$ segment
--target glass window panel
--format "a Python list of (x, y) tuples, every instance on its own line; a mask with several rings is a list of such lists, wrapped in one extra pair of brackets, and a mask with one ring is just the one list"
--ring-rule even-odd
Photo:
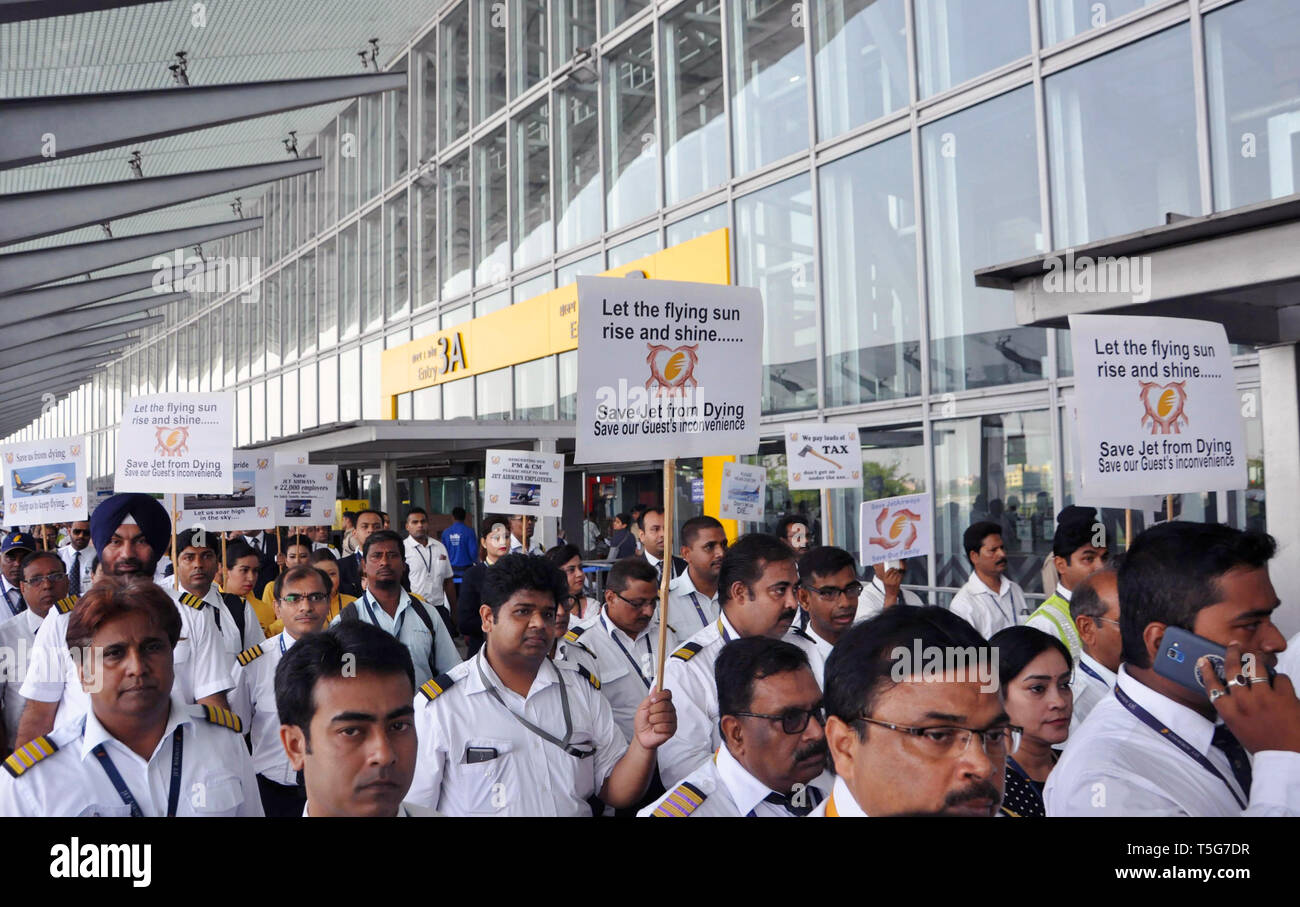
[(719, 0), (706, 0), (679, 7), (661, 20), (661, 70), (664, 74), (663, 89), (665, 151), (665, 194), (668, 204), (677, 203), (723, 183), (728, 177), (726, 125), (723, 74), (721, 11)]
[[(301, 177), (300, 196), (302, 198), (303, 212), (302, 218), (303, 230), (302, 234), (304, 241), (316, 237), (319, 231), (318, 216), (318, 201), (319, 191), (317, 187), (320, 175), (319, 171), (306, 174)], [(317, 144), (314, 140), (308, 145), (307, 156), (316, 154)]]
[(436, 171), (428, 171), (415, 182), (415, 203), (418, 207), (418, 216), (415, 221), (416, 247), (419, 260), (418, 289), (416, 300), (416, 308), (435, 303), (439, 296), (437, 269), (437, 195), (435, 185)]
[(555, 93), (558, 137), (555, 157), (555, 190), (557, 206), (557, 248), (563, 250), (595, 238), (602, 230), (603, 197), (601, 185), (597, 91), (596, 83), (585, 85), (569, 80), (563, 89)]
[(1096, 28), (1104, 27), (1120, 17), (1143, 7), (1159, 2), (1159, 0), (1039, 0), (1044, 46), (1048, 47)]
[(747, 3), (731, 3), (729, 16), (733, 138), (736, 173), (741, 175), (807, 148), (809, 135), (804, 29), (791, 26), (791, 7), (780, 3), (765, 3), (759, 6)]
[(278, 375), (268, 378), (266, 385), (266, 433), (267, 439), (274, 439), (282, 435), (281, 390), (281, 379)]
[(611, 31), (649, 5), (649, 0), (603, 0), (602, 21), (602, 31), (607, 32)]
[(514, 183), (513, 202), (514, 215), (513, 230), (514, 239), (513, 264), (517, 270), (551, 256), (554, 249), (550, 186), (550, 145), (549, 104), (544, 100), (532, 107), (512, 123)]
[(406, 88), (383, 94), (385, 118), (384, 140), (386, 147), (383, 186), (388, 187), (407, 171), (409, 162), (408, 127), (409, 123), (408, 94)]
[(528, 300), (551, 290), (555, 289), (553, 274), (549, 271), (515, 286), (513, 292), (513, 301), (516, 303)]
[(356, 335), (359, 330), (361, 315), (360, 284), (359, 271), (361, 263), (358, 245), (359, 224), (354, 223), (339, 233), (340, 281), (341, 310), (340, 317), (340, 339), (345, 339)]
[(384, 419), (380, 380), (381, 370), (381, 353), (383, 349), (383, 340), (376, 340), (364, 345), (361, 352), (361, 364), (358, 376), (361, 393), (361, 418), (366, 419)]
[(577, 378), (577, 358), (576, 351), (571, 351), (560, 354), (557, 358), (559, 374), (558, 385), (559, 397), (558, 418), (562, 420), (571, 420), (576, 418)]
[(556, 286), (561, 287), (575, 283), (578, 276), (592, 276), (600, 274), (605, 268), (603, 262), (603, 253), (597, 253), (587, 257), (565, 265), (558, 269), (557, 273)]
[(318, 333), (320, 347), (324, 349), (332, 346), (337, 342), (338, 336), (339, 304), (339, 285), (338, 258), (336, 240), (331, 238), (320, 245), (320, 289)]
[(827, 139), (879, 118), (908, 104), (909, 89), (904, 0), (827, 0), (810, 6), (814, 14), (813, 24), (818, 130), (820, 138)]
[(298, 241), (296, 227), (299, 213), (297, 195), (297, 179), (281, 180), (280, 189), (282, 254), (288, 255), (296, 248)]
[(439, 26), (441, 78), (440, 83), (440, 104), (441, 108), (440, 125), (441, 145), (445, 147), (467, 131), (469, 127), (469, 49), (470, 37), (468, 4), (461, 4), (453, 13), (442, 20)]
[(446, 329), (460, 325), (472, 319), (473, 315), (473, 305), (465, 305), (458, 308), (442, 313), (440, 320), (441, 322), (441, 329)]
[(476, 413), (478, 419), (507, 420), (511, 418), (513, 410), (512, 401), (512, 382), (511, 369), (507, 367), (475, 377), (477, 406)]
[(319, 247), (316, 251), (305, 254), (299, 264), (300, 284), (299, 288), (300, 300), (300, 350), (303, 357), (316, 351), (319, 327), (317, 313), (318, 286), (317, 279), (317, 264), (320, 259)]
[(338, 123), (339, 135), (339, 216), (345, 216), (357, 208), (358, 201), (358, 161), (360, 140), (358, 132), (358, 106), (355, 101), (340, 115)]
[(556, 418), (557, 374), (556, 361), (553, 356), (514, 366), (514, 418), (524, 420), (552, 420)]
[(387, 226), (386, 256), (386, 285), (385, 294), (387, 318), (393, 319), (405, 316), (410, 308), (407, 213), (407, 194), (402, 192), (384, 206)]
[[(328, 424), (337, 421), (337, 389), (330, 386), (330, 382), (322, 382), (321, 386), (330, 389), (327, 399), (321, 399), (318, 392), (317, 379), (317, 365), (311, 364), (299, 369), (299, 402), (300, 430), (305, 431), (315, 427), (319, 424)], [(326, 370), (326, 361), (336, 368), (336, 361), (332, 356), (320, 362), (320, 370), (323, 376)], [(320, 422), (317, 418), (317, 407), (319, 403)]]
[(1007, 576), (1029, 593), (1043, 593), (1041, 570), (1044, 557), (1050, 554), (1056, 512), (1052, 498), (1053, 468), (1050, 417), (1046, 410), (937, 422), (933, 431), (935, 484), (935, 536), (937, 585), (944, 587), (960, 587), (972, 573), (961, 539), (966, 528), (978, 520), (989, 520), (1001, 524), (1008, 558)]
[(658, 162), (656, 128), (656, 109), (652, 31), (648, 29), (624, 44), (604, 59), (606, 148), (607, 228), (614, 229), (651, 214), (658, 208)]
[(637, 238), (608, 249), (608, 265), (610, 269), (617, 268), (636, 260), (647, 256), (660, 250), (661, 245), (658, 231)]
[(474, 40), (473, 64), (474, 68), (473, 95), (474, 123), (479, 123), (503, 107), (506, 99), (506, 40), (507, 12), (505, 4), (497, 0), (472, 0), (475, 20), (472, 30)]
[(298, 371), (291, 369), (282, 374), (282, 436), (291, 436), (299, 432), (299, 404)]
[[(234, 384), (236, 378), (238, 349), (237, 318), (237, 309), (247, 304), (236, 301), (232, 301), (225, 304), (223, 308), (224, 364), (224, 377), (223, 386), (229, 387)], [(120, 408), (117, 415), (120, 419)]]
[(361, 222), (362, 259), (360, 296), (363, 331), (367, 331), (379, 325), (383, 318), (383, 233), (382, 210), (377, 209), (366, 215)]
[(360, 169), (361, 173), (361, 204), (380, 194), (382, 179), (382, 119), (383, 99), (382, 95), (371, 95), (360, 99), (361, 109)]
[(486, 140), (475, 145), (474, 196), (474, 221), (477, 228), (474, 237), (475, 285), (480, 286), (498, 284), (508, 279), (511, 268), (511, 259), (509, 242), (507, 144), (507, 129), (503, 126), (491, 134)]
[(397, 411), (397, 418), (400, 420), (408, 420), (412, 418), (412, 393), (399, 394), (396, 399)]
[[(296, 361), (298, 353), (299, 306), (298, 261), (289, 264), (282, 273), (282, 297), (281, 301), (283, 341), (282, 356), (285, 363)], [(268, 369), (271, 367), (268, 361)]]
[(279, 183), (274, 183), (267, 187), (265, 199), (265, 215), (264, 226), (262, 230), (262, 240), (264, 244), (266, 263), (271, 264), (278, 260), (280, 253), (279, 193)]
[(431, 30), (414, 51), (414, 62), (418, 74), (419, 98), (417, 106), (419, 125), (419, 145), (418, 158), (422, 161), (432, 160), (436, 155), (438, 146), (437, 137), (437, 73), (438, 69), (437, 52), (437, 33)]
[(597, 23), (596, 0), (551, 0), (550, 4), (555, 32), (556, 64), (570, 60), (579, 50), (588, 48), (596, 42)]
[(361, 417), (361, 380), (360, 349), (352, 348), (341, 352), (338, 359), (339, 379), (338, 397), (339, 401), (339, 421), (344, 422), (355, 421)]
[(666, 231), (667, 240), (665, 245), (669, 248), (728, 226), (727, 206), (723, 204), (705, 210), (667, 226)]
[(1046, 80), (1048, 143), (1055, 247), (1064, 248), (1163, 224), (1168, 211), (1191, 216), (1201, 213), (1189, 26), (1183, 24), (1054, 75)]
[(917, 285), (916, 228), (910, 134), (904, 134), (823, 167), (820, 176), (822, 231), (822, 271), (825, 283), (826, 406), (845, 406), (920, 394), (920, 309)]
[(475, 302), (474, 306), (475, 318), (506, 308), (510, 305), (510, 290), (503, 290)]
[(437, 315), (431, 316), (414, 322), (412, 328), (413, 335), (412, 339), (418, 339), (429, 335), (435, 333), (439, 330), (439, 319)]
[(1294, 62), (1300, 59), (1300, 6), (1290, 0), (1253, 0), (1221, 8), (1207, 15), (1204, 22), (1215, 210), (1227, 210), (1300, 192), (1300, 80)]
[(237, 392), (235, 406), (236, 435), (238, 446), (246, 446), (251, 443), (251, 418), (250, 414), (251, 404), (251, 392), (249, 387), (242, 387)]
[(412, 403), (412, 411), (410, 417), (414, 419), (437, 420), (442, 418), (442, 390), (440, 385), (416, 390), (410, 395)]
[(510, 45), (511, 97), (516, 97), (538, 82), (548, 72), (547, 49), (547, 0), (511, 0)]
[(264, 285), (262, 303), (266, 311), (266, 353), (268, 367), (272, 369), (278, 368), (281, 362), (282, 344), (281, 332), (282, 328), (282, 316), (281, 293), (284, 282), (284, 268), (267, 279)]
[(442, 245), (441, 263), (442, 271), (442, 285), (441, 296), (444, 301), (467, 293), (471, 287), (471, 253), (470, 248), (471, 210), (469, 154), (467, 150), (442, 169), (441, 217), (439, 223), (439, 232)]
[(1012, 298), (1004, 291), (974, 287), (975, 269), (1018, 259), (1043, 250), (1032, 88), (1027, 86), (925, 126), (921, 129), (926, 241), (931, 319), (932, 392), (941, 393), (1045, 378), (1046, 334), (1043, 329), (1017, 327)]
[(916, 18), (921, 98), (937, 94), (1030, 53), (1029, 7), (1025, 0), (983, 0), (975, 5), (965, 0), (916, 0)]
[(811, 182), (806, 173), (736, 200), (738, 274), (737, 285), (758, 288), (762, 296), (766, 323), (782, 327), (764, 332), (762, 405), (764, 414), (816, 408), (817, 404), (816, 347), (816, 289), (812, 262), (813, 238)]
[(442, 384), (443, 398), (443, 419), (474, 418), (474, 378), (466, 378)]

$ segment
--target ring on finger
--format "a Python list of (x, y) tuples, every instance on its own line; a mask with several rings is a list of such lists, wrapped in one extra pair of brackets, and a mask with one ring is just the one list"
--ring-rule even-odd
[(1238, 675), (1227, 681), (1226, 687), (1240, 686), (1244, 687), (1249, 685), (1249, 679), (1239, 673)]
[(1266, 676), (1256, 677), (1250, 678), (1249, 683), (1251, 685), (1259, 683), (1267, 683), (1270, 679)]
[(1209, 698), (1212, 703), (1222, 696), (1226, 695), (1226, 691), (1221, 689), (1209, 690)]

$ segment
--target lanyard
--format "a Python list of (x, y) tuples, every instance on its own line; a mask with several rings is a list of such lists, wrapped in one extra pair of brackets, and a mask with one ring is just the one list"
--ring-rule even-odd
[[(1006, 616), (1006, 612), (1002, 609), (1001, 604), (1000, 595), (992, 592), (985, 585), (982, 590), (991, 596), (998, 611), (1000, 616)], [(1011, 616), (1009, 619), (1012, 626), (1016, 626), (1014, 596), (1013, 597), (1011, 607)]]
[(286, 647), (283, 634), (279, 635), (279, 648), (281, 655), (284, 655), (286, 651)]
[[(652, 681), (646, 678), (640, 667), (620, 641), (614, 634), (613, 629), (609, 627), (603, 614), (600, 619), (610, 637), (631, 664), (638, 675), (648, 689), (652, 687)], [(645, 637), (651, 655), (653, 656), (653, 649), (650, 642), (649, 635)]]
[(703, 625), (707, 626), (708, 621), (706, 616), (698, 603), (697, 594), (694, 590), (688, 594)]
[(717, 622), (717, 628), (725, 643), (729, 643), (732, 639), (726, 629), (720, 616)]
[[(428, 574), (432, 574), (432, 563), (433, 559), (432, 552), (430, 549), (427, 560), (425, 554), (425, 547), (415, 543), (415, 550), (421, 562), (425, 567)], [(431, 549), (431, 543), (427, 548)]]
[[(378, 619), (374, 610), (371, 605), (369, 591), (361, 598), (361, 600), (367, 611), (370, 618), (370, 622), (378, 627)], [(394, 628), (391, 635), (399, 639), (407, 611), (402, 611), (397, 617), (394, 624)]]
[(1086, 673), (1107, 687), (1112, 686), (1094, 670), (1087, 665), (1081, 658), (1078, 662), (1078, 667)]
[(571, 715), (567, 693), (562, 677), (558, 677), (559, 671), (553, 667), (557, 674), (557, 681), (560, 687), (561, 704), (565, 727), (563, 739), (555, 737), (516, 713), (507, 706), (500, 694), (483, 671), (481, 657), (477, 667), (481, 681), (489, 693), (516, 721), (541, 738), (561, 748), (567, 753), (581, 759), (595, 754), (595, 748), (584, 752), (569, 743), (573, 731)]
[[(131, 817), (143, 817), (143, 812), (102, 743), (97, 745), (91, 750), (99, 761), (122, 801), (130, 810)], [(176, 817), (179, 794), (183, 744), (183, 726), (178, 726), (173, 736), (173, 744), (171, 774), (167, 810), (167, 817)]]
[(1163, 724), (1129, 696), (1117, 685), (1114, 689), (1114, 693), (1123, 706), (1141, 721), (1192, 759), (1224, 783), (1240, 807), (1244, 810), (1248, 805), (1229, 781), (1205, 756), (1172, 730)]
[[(792, 805), (792, 796), (785, 796), (772, 792), (761, 802), (767, 802), (782, 807), (790, 814), (797, 817), (807, 815), (811, 809), (800, 812)], [(804, 792), (812, 802), (812, 810), (820, 805), (822, 797), (820, 790), (811, 786), (805, 786)], [(757, 805), (746, 814), (749, 819), (757, 817)]]

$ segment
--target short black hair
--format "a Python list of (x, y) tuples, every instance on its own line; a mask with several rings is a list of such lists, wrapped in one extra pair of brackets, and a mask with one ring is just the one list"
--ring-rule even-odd
[(787, 514), (778, 521), (776, 529), (776, 534), (778, 538), (785, 540), (788, 534), (789, 527), (793, 525), (803, 525), (807, 530), (811, 531), (810, 523), (804, 515), (798, 514)]
[(362, 555), (363, 560), (367, 558), (369, 552), (374, 545), (386, 542), (396, 543), (398, 552), (405, 558), (405, 548), (403, 539), (395, 530), (381, 530), (373, 531), (363, 544)]
[(312, 551), (308, 559), (310, 564), (317, 564), (325, 562), (332, 562), (337, 563), (338, 559), (328, 548), (323, 548)]
[(481, 535), (485, 537), (491, 534), (492, 527), (499, 524), (505, 527), (509, 532), (509, 517), (501, 514), (490, 513), (484, 515), (481, 522)]
[[(930, 647), (948, 651), (976, 649), (976, 657), (989, 657), (988, 642), (963, 618), (942, 607), (898, 604), (867, 620), (854, 625), (839, 638), (825, 664), (823, 690), (827, 713), (849, 724), (861, 716), (870, 714), (879, 695), (895, 684), (891, 677), (895, 664), (896, 648), (912, 652), (919, 646), (923, 651)], [(865, 726), (857, 724), (859, 737), (865, 737)]]
[(489, 606), (495, 619), (501, 606), (518, 591), (525, 590), (549, 593), (558, 604), (569, 596), (568, 581), (559, 568), (543, 557), (517, 553), (506, 555), (487, 568), (482, 588), (482, 601)]
[(547, 550), (544, 555), (546, 559), (557, 567), (561, 568), (572, 559), (576, 557), (581, 559), (581, 552), (575, 545), (568, 543), (561, 543)]
[(50, 559), (59, 565), (60, 569), (67, 569), (61, 557), (55, 550), (39, 550), (27, 554), (22, 560), (20, 566), (20, 579), (25, 582), (26, 580), (26, 570), (28, 566), (42, 559)]
[(410, 517), (417, 514), (425, 516), (427, 519), (428, 513), (424, 508), (417, 506), (410, 508), (406, 513), (404, 520), (404, 522), (409, 521)]
[(809, 661), (804, 651), (787, 641), (758, 636), (737, 639), (723, 646), (714, 663), (714, 674), (718, 698), (719, 716), (732, 715), (749, 709), (753, 699), (755, 682), (774, 675), (809, 668)]
[(856, 563), (853, 557), (847, 550), (833, 546), (823, 546), (811, 549), (797, 560), (801, 582), (809, 583), (815, 575), (827, 577), (847, 568), (853, 569), (855, 577), (858, 573)]
[(182, 531), (176, 535), (176, 550), (178, 554), (189, 547), (204, 548), (217, 552), (219, 543), (219, 534), (195, 527)]
[(725, 530), (722, 524), (714, 517), (703, 515), (686, 520), (681, 527), (681, 537), (680, 544), (687, 547), (691, 547), (699, 533), (705, 529), (712, 529)]
[(381, 511), (373, 509), (365, 509), (355, 513), (355, 519), (359, 520), (360, 516), (370, 514), (380, 517), (381, 521), (386, 518), (386, 515)]
[(774, 536), (763, 533), (752, 533), (741, 537), (726, 549), (722, 559), (717, 590), (720, 603), (730, 600), (730, 587), (737, 582), (742, 582), (752, 594), (754, 584), (760, 580), (768, 564), (795, 560), (795, 553), (785, 542)]
[(1037, 656), (1053, 649), (1062, 655), (1069, 670), (1073, 670), (1073, 660), (1067, 647), (1056, 637), (1034, 627), (1021, 625), (1004, 628), (993, 635), (988, 644), (998, 650), (998, 661), (999, 683), (1004, 690)]
[(296, 534), (285, 538), (284, 551), (287, 552), (289, 548), (297, 546), (302, 547), (306, 547), (310, 553), (313, 549), (314, 543), (309, 537), (303, 534)]
[(413, 664), (407, 647), (390, 634), (364, 621), (342, 621), (322, 632), (305, 634), (285, 653), (276, 669), (274, 686), (277, 709), (281, 724), (299, 727), (310, 742), (310, 724), (316, 710), (314, 695), (315, 688), (320, 679), (358, 675), (363, 672), (403, 675), (410, 681), (412, 699), (416, 690)]
[(1135, 537), (1118, 571), (1118, 580), (1123, 661), (1141, 669), (1150, 667), (1143, 635), (1145, 628), (1154, 621), (1192, 631), (1197, 613), (1220, 598), (1219, 578), (1235, 567), (1263, 568), (1276, 553), (1275, 538), (1263, 532), (1238, 530), (1221, 524), (1173, 521), (1156, 524)]
[(625, 527), (630, 527), (633, 523), (633, 519), (630, 514), (624, 512), (620, 512), (615, 515), (614, 519), (615, 519), (623, 523)]
[(227, 541), (225, 556), (225, 566), (229, 569), (236, 565), (240, 559), (251, 556), (258, 557), (260, 563), (260, 552), (242, 539)]
[(969, 526), (963, 534), (963, 544), (968, 562), (970, 553), (978, 552), (982, 547), (984, 540), (991, 535), (1002, 535), (1004, 529), (997, 522), (987, 521), (978, 521)]
[(1108, 609), (1106, 603), (1102, 601), (1095, 587), (1095, 579), (1103, 574), (1113, 574), (1117, 571), (1113, 568), (1107, 567), (1092, 574), (1083, 580), (1072, 592), (1069, 604), (1069, 608), (1071, 619), (1077, 622), (1079, 617), (1086, 616), (1095, 619), (1103, 617)]
[(620, 593), (626, 590), (632, 581), (645, 581), (659, 587), (659, 576), (654, 568), (642, 557), (634, 556), (618, 560), (611, 568), (605, 582), (605, 588), (616, 593)]
[(645, 507), (636, 517), (637, 526), (644, 531), (644, 523), (645, 517), (651, 514), (655, 514), (664, 515), (664, 509), (658, 506)]
[(1074, 553), (1084, 546), (1091, 545), (1098, 525), (1096, 508), (1087, 507), (1069, 506), (1063, 510), (1059, 516), (1053, 539), (1053, 555), (1061, 557), (1068, 562)]
[(457, 506), (452, 509), (453, 520), (462, 521), (467, 517), (467, 513), (463, 507)]
[(313, 577), (319, 579), (323, 585), (323, 589), (327, 595), (332, 591), (333, 583), (329, 576), (313, 566), (307, 565), (297, 565), (287, 569), (276, 578), (273, 585), (273, 598), (278, 601), (281, 597), (284, 586), (290, 582)]

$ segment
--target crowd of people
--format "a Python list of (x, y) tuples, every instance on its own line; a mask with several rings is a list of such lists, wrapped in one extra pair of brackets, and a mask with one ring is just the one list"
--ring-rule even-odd
[(599, 590), (587, 581), (583, 550), (565, 542), (542, 552), (531, 517), (490, 515), (471, 528), (462, 509), (437, 539), (425, 510), (412, 507), (399, 534), (374, 510), (351, 514), (342, 539), (323, 526), (283, 533), (174, 531), (165, 509), (151, 496), (119, 493), (100, 503), (87, 521), (6, 533), (0, 543), (0, 751), (0, 815), (479, 816), (737, 817), (1179, 815), (1300, 814), (1300, 703), (1290, 677), (1300, 662), (1270, 618), (1281, 603), (1269, 577), (1273, 538), (1216, 524), (1163, 522), (1138, 535), (1123, 553), (1109, 551), (1094, 509), (1070, 506), (1058, 515), (1053, 542), (1056, 590), (1035, 610), (1007, 576), (1002, 523), (980, 519), (963, 534), (971, 579), (945, 603), (901, 587), (906, 563), (861, 566), (847, 550), (814, 544), (807, 522), (793, 517), (774, 534), (750, 533), (729, 543), (723, 524), (708, 515), (689, 518), (677, 530), (678, 551), (666, 551), (663, 509), (647, 506), (619, 517), (611, 567)]

